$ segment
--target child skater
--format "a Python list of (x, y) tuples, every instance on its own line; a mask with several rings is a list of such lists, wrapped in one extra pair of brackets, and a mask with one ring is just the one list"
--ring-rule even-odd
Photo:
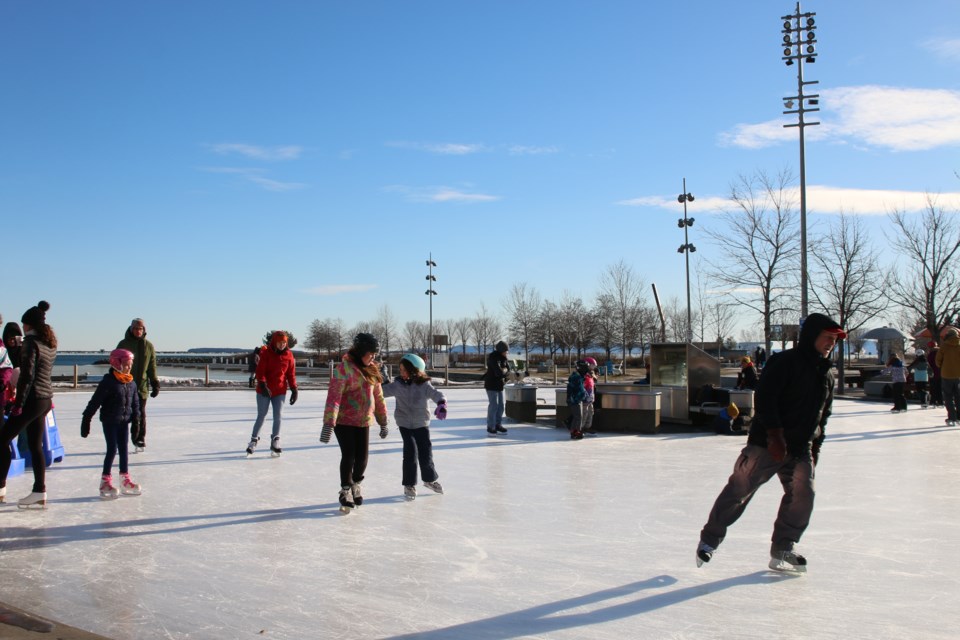
[(595, 386), (598, 376), (596, 371), (598, 364), (594, 358), (590, 357), (585, 357), (584, 362), (588, 365), (589, 369), (584, 376), (584, 387), (586, 395), (583, 404), (583, 421), (582, 432), (594, 436), (597, 432), (593, 427), (595, 392)]
[(379, 348), (379, 341), (370, 333), (358, 333), (355, 337), (351, 348), (331, 376), (324, 412), (320, 441), (327, 444), (334, 433), (341, 451), (339, 503), (344, 514), (363, 503), (361, 485), (368, 462), (370, 425), (375, 421), (380, 427), (379, 435), (382, 439), (388, 436), (386, 407), (383, 399), (382, 379), (378, 365), (375, 361)]
[(430, 417), (428, 400), (433, 400), (437, 406), (434, 414), (440, 421), (446, 418), (446, 402), (444, 394), (433, 387), (425, 371), (426, 365), (420, 357), (414, 354), (405, 354), (400, 361), (400, 377), (391, 382), (385, 382), (382, 386), (384, 397), (396, 397), (396, 404), (394, 418), (403, 439), (402, 483), (406, 500), (411, 501), (416, 498), (417, 460), (424, 486), (440, 494), (444, 493), (434, 465), (429, 431)]
[(571, 440), (579, 440), (583, 438), (584, 404), (587, 396), (584, 383), (585, 378), (589, 372), (589, 366), (584, 360), (577, 360), (576, 365), (576, 370), (569, 376), (566, 388), (566, 400), (570, 410), (570, 416), (568, 422)]
[[(138, 419), (140, 410), (139, 391), (131, 373), (134, 357), (133, 353), (124, 349), (114, 349), (109, 358), (111, 369), (102, 379), (83, 413), (81, 435), (84, 439), (89, 435), (92, 418), (99, 411), (107, 447), (103, 466), (100, 493), (101, 500), (116, 499), (121, 491), (125, 495), (141, 495), (141, 487), (131, 479), (128, 470), (128, 447), (130, 423)], [(119, 451), (120, 491), (113, 483), (111, 472), (114, 458)]]

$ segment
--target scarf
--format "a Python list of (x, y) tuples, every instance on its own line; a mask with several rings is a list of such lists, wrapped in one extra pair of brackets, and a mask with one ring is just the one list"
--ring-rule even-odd
[(125, 374), (120, 372), (116, 370), (111, 370), (114, 376), (120, 383), (125, 384), (132, 382), (133, 378), (132, 374)]

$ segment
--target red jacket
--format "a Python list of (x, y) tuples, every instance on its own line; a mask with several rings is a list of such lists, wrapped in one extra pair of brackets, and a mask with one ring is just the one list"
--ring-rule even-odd
[(265, 382), (272, 397), (285, 394), (288, 388), (296, 389), (297, 385), (295, 375), (295, 359), (289, 348), (278, 353), (273, 347), (269, 346), (262, 349), (256, 371), (256, 381)]

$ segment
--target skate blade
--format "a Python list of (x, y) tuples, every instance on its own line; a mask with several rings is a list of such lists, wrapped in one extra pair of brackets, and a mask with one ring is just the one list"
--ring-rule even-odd
[(118, 495), (106, 494), (100, 494), (100, 499), (105, 501), (114, 500), (118, 498)]
[(18, 509), (31, 510), (46, 510), (47, 508), (46, 501), (41, 501), (41, 502), (29, 504), (18, 504)]
[(279, 452), (271, 451), (271, 457), (276, 458), (280, 457), (281, 455), (281, 453)]
[(774, 559), (772, 559), (767, 566), (772, 570), (784, 573), (794, 573), (792, 574), (806, 573), (807, 569), (805, 565), (793, 565), (787, 562)]
[(133, 497), (142, 495), (142, 490), (139, 490), (135, 491), (122, 491), (121, 495), (126, 496), (133, 496)]
[(346, 506), (342, 504), (339, 508), (340, 513), (349, 514), (353, 509), (354, 508)]

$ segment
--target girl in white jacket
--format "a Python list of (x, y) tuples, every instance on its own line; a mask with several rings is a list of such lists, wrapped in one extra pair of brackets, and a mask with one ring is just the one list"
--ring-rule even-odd
[(438, 493), (443, 493), (434, 464), (432, 454), (432, 445), (429, 432), (430, 416), (428, 401), (433, 400), (437, 406), (433, 414), (440, 420), (446, 419), (446, 402), (443, 393), (434, 388), (426, 374), (424, 361), (416, 354), (405, 354), (400, 362), (400, 377), (382, 385), (384, 397), (396, 397), (395, 420), (403, 440), (403, 463), (402, 480), (405, 498), (409, 501), (416, 499), (417, 464), (419, 460), (420, 473), (424, 486)]

